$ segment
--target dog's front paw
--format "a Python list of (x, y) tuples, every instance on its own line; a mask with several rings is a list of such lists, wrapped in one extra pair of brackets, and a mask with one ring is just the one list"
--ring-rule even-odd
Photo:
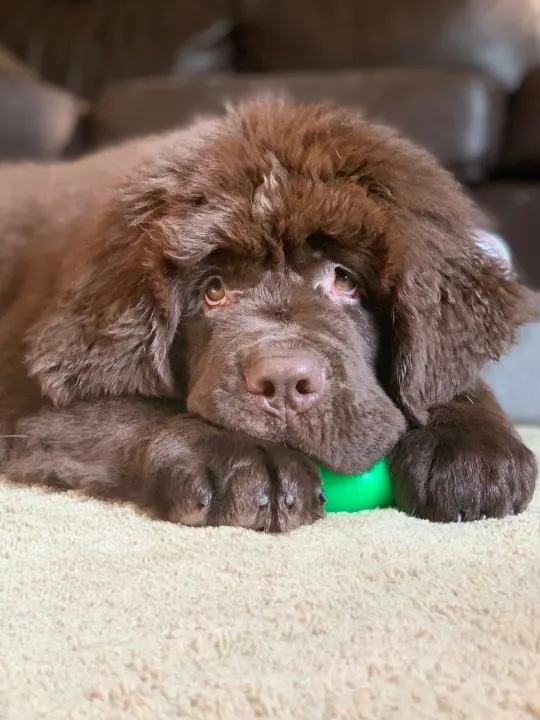
[(496, 427), (491, 423), (480, 425), (457, 427), (453, 425), (432, 425), (411, 431), (395, 447), (390, 457), (390, 463), (394, 479), (397, 504), (402, 509), (415, 516), (435, 521), (468, 521), (519, 513), (529, 504), (534, 491), (537, 469), (534, 455), (509, 429)]
[(304, 524), (309, 524), (324, 516), (324, 500), (321, 478), (317, 467), (303, 455), (278, 445), (260, 442), (246, 436), (224, 431), (211, 431), (189, 441), (172, 435), (162, 436), (150, 445), (147, 457), (147, 473), (153, 477), (157, 504), (163, 516), (174, 522), (191, 525), (229, 525), (269, 532), (286, 532)]

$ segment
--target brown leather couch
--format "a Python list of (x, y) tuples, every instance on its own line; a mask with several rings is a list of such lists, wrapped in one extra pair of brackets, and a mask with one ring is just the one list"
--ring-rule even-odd
[[(266, 89), (281, 90), (303, 100), (331, 99), (359, 109), (394, 126), (435, 153), (496, 220), (527, 280), (540, 289), (540, 7), (537, 0), (292, 0), (209, 0), (203, 4), (178, 0), (118, 0), (114, 3), (34, 0), (10, 0), (0, 5), (0, 41), (40, 72), (41, 78), (92, 99), (92, 112), (86, 118), (78, 150), (96, 147), (131, 136), (168, 128), (201, 113), (219, 110), (223, 101)], [(18, 19), (25, 5), (33, 5), (32, 32)], [(32, 59), (32, 43), (40, 48), (38, 67)]]

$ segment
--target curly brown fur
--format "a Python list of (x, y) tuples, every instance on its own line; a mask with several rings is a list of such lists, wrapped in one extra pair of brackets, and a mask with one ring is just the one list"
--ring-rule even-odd
[(200, 121), (186, 130), (133, 142), (69, 164), (0, 168), (0, 435), (0, 469), (14, 481), (77, 489), (92, 496), (130, 501), (166, 519), (192, 524), (237, 524), (262, 530), (286, 530), (322, 517), (324, 500), (316, 462), (347, 473), (365, 470), (380, 456), (391, 453), (398, 501), (403, 508), (434, 520), (472, 519), (521, 511), (532, 497), (536, 475), (535, 461), (479, 379), (483, 366), (506, 352), (531, 314), (527, 290), (475, 244), (474, 233), (485, 221), (450, 176), (426, 153), (388, 130), (328, 104), (302, 106), (282, 100), (259, 100), (229, 110), (224, 117)]

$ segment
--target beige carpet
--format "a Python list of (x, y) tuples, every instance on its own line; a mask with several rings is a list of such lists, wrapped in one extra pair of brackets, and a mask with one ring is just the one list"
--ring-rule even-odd
[[(285, 537), (265, 536), (233, 529), (192, 530), (142, 519), (129, 509), (0, 485), (0, 718), (10, 720), (95, 718), (100, 720), (189, 718), (198, 719), (288, 718), (311, 720), (338, 718), (512, 720), (540, 717), (540, 493), (528, 513), (515, 519), (438, 527), (389, 510), (333, 518)], [(540, 453), (540, 429), (523, 431), (528, 443)]]

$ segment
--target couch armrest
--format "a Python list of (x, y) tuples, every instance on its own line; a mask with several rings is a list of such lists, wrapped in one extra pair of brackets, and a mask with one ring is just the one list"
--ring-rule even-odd
[(517, 93), (512, 98), (510, 103), (507, 136), (503, 156), (503, 163), (507, 170), (521, 172), (525, 171), (529, 174), (540, 175), (540, 67), (528, 74)]

